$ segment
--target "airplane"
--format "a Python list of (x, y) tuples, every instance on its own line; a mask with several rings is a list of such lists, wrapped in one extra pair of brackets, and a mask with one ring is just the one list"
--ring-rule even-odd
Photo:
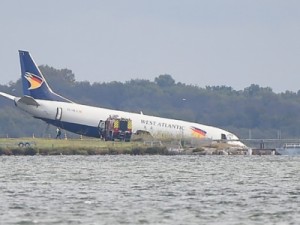
[(149, 133), (152, 137), (158, 137), (189, 138), (219, 140), (226, 141), (228, 144), (244, 148), (246, 147), (239, 139), (236, 135), (225, 130), (215, 127), (181, 120), (171, 119), (148, 115), (142, 113), (135, 113), (90, 106), (76, 103), (52, 91), (46, 80), (28, 51), (19, 50), (20, 63), (21, 67), (21, 75), (23, 90), (23, 97), (17, 97), (0, 91), (0, 95), (14, 101), (15, 106), (26, 112), (35, 118), (39, 119), (47, 123), (74, 133), (90, 137), (101, 138), (101, 122), (114, 115), (123, 118), (129, 118), (132, 122), (132, 133), (137, 134), (143, 132)]

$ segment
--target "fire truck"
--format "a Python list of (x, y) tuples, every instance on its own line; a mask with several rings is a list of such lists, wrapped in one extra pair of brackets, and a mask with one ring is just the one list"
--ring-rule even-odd
[(132, 120), (130, 119), (125, 118), (121, 118), (117, 116), (111, 116), (105, 121), (100, 121), (99, 125), (99, 129), (100, 137), (106, 141), (113, 141), (116, 139), (127, 142), (129, 142), (131, 138), (132, 132)]

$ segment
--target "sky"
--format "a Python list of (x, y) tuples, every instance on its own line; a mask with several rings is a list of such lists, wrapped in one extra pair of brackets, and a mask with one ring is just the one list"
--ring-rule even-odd
[(18, 50), (29, 50), (37, 65), (48, 65), (58, 69), (68, 68), (74, 72), (77, 81), (102, 82), (118, 81), (123, 82), (133, 79), (146, 79), (152, 81), (161, 74), (170, 74), (176, 81), (201, 87), (210, 86), (230, 86), (237, 90), (242, 90), (252, 84), (257, 84), (263, 87), (271, 87), (274, 92), (296, 91), (300, 90), (300, 1), (295, 0), (156, 0), (27, 0), (0, 1), (0, 63), (1, 69), (0, 84), (7, 84), (11, 81), (15, 82), (20, 76)]

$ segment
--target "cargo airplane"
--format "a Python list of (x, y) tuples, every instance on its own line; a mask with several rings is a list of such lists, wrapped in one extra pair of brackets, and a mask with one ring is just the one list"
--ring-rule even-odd
[(131, 120), (132, 124), (132, 133), (137, 133), (146, 132), (155, 137), (193, 138), (202, 139), (223, 140), (229, 144), (244, 147), (246, 146), (239, 140), (237, 136), (225, 130), (219, 128), (186, 121), (164, 118), (136, 113), (127, 112), (78, 104), (53, 92), (36, 64), (28, 51), (19, 51), (20, 62), (21, 66), (21, 76), (23, 88), (23, 97), (17, 97), (0, 91), (0, 95), (14, 101), (15, 105), (22, 110), (28, 113), (35, 118), (40, 119), (47, 123), (74, 133), (86, 136), (99, 138), (101, 136), (100, 131), (101, 122), (113, 115), (122, 118), (127, 118)]

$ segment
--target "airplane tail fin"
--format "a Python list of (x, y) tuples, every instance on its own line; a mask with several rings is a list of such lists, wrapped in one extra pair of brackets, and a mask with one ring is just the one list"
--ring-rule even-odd
[(21, 73), (23, 89), (23, 94), (27, 96), (30, 96), (35, 99), (58, 101), (71, 102), (71, 101), (57, 94), (52, 91), (44, 77), (36, 64), (28, 51), (25, 51), (19, 50), (19, 54), (21, 67)]

